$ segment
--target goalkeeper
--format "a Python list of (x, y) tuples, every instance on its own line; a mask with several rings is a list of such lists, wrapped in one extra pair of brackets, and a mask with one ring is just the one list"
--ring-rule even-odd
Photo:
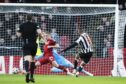
[[(92, 42), (88, 34), (86, 33), (82, 30), (78, 31), (79, 34), (80, 35), (76, 41), (71, 45), (65, 49), (60, 52), (65, 52), (70, 49), (78, 45), (78, 43), (81, 49), (81, 53), (79, 53), (79, 56), (76, 56), (74, 62), (74, 68), (73, 73), (77, 75), (75, 76), (78, 77), (79, 73), (80, 72), (81, 72), (84, 66), (89, 62), (91, 57), (92, 57), (93, 51), (92, 46)], [(78, 60), (80, 58), (82, 60), (78, 69), (77, 70)]]

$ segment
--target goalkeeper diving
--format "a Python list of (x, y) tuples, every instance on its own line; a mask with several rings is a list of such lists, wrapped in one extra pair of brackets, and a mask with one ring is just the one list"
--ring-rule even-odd
[(63, 66), (62, 66), (56, 62), (56, 61), (53, 54), (53, 49), (55, 48), (59, 48), (59, 45), (51, 38), (51, 34), (49, 33), (42, 32), (41, 36), (45, 44), (44, 45), (44, 52), (43, 57), (38, 60), (35, 64), (37, 66), (43, 65), (49, 63), (53, 66), (64, 71), (65, 72), (69, 75), (74, 76), (74, 74), (70, 73), (69, 69)]

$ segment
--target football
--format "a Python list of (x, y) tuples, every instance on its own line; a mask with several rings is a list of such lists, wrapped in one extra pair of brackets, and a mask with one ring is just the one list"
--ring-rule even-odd
[(19, 69), (15, 67), (14, 66), (12, 73), (14, 74), (18, 74), (19, 73)]

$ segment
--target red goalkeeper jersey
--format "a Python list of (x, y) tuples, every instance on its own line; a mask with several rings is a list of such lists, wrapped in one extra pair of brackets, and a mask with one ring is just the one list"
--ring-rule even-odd
[(48, 39), (46, 44), (44, 46), (44, 56), (49, 56), (47, 57), (52, 56), (53, 56), (53, 51), (52, 53), (53, 49), (54, 48), (48, 48), (48, 46), (53, 46), (57, 43), (52, 39)]

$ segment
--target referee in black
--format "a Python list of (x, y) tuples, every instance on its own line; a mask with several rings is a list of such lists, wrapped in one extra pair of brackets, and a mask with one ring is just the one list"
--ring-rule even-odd
[(35, 66), (34, 57), (36, 54), (37, 48), (37, 44), (36, 42), (37, 36), (41, 34), (41, 29), (38, 28), (37, 24), (32, 22), (32, 15), (28, 14), (27, 16), (27, 20), (26, 22), (21, 24), (18, 31), (17, 30), (17, 35), (18, 37), (22, 37), (24, 45), (23, 46), (24, 61), (25, 68), (26, 72), (26, 80), (25, 78), (27, 84), (28, 83), (31, 81), (31, 82), (35, 82), (33, 77)]
[[(85, 30), (81, 29), (78, 31), (79, 35), (78, 39), (71, 45), (65, 49), (60, 52), (65, 52), (70, 49), (78, 45), (79, 44), (81, 50), (79, 54), (79, 56), (76, 56), (74, 62), (74, 68), (73, 73), (77, 75), (75, 76), (78, 77), (79, 73), (80, 72), (81, 72), (83, 68), (89, 61), (92, 56), (93, 52), (92, 46), (92, 42), (88, 34), (83, 31)], [(82, 60), (78, 69), (77, 68), (79, 58)]]

